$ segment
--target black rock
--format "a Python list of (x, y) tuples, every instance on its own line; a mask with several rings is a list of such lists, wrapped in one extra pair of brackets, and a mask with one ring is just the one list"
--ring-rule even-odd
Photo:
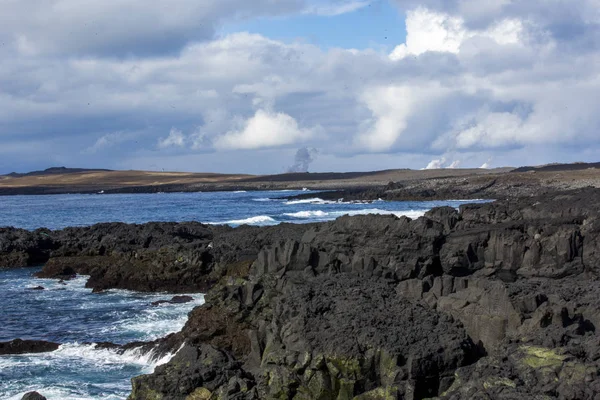
[(17, 354), (24, 354), (39, 353), (50, 352), (54, 351), (58, 349), (60, 345), (56, 343), (38, 340), (26, 340), (16, 339), (9, 342), (0, 342), (0, 355)]
[(46, 397), (43, 396), (37, 392), (28, 392), (23, 396), (21, 400), (47, 400)]
[(158, 306), (164, 304), (182, 304), (190, 302), (194, 300), (193, 297), (189, 296), (175, 296), (170, 300), (162, 300), (156, 301), (151, 303), (152, 306)]

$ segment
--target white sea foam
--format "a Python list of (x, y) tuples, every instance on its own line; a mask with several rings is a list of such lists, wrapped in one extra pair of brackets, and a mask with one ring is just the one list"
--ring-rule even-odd
[(424, 215), (426, 211), (410, 210), (405, 210), (401, 211), (393, 210), (386, 210), (375, 208), (370, 208), (366, 209), (338, 211), (325, 212), (321, 210), (307, 211), (301, 211), (293, 213), (285, 213), (283, 216), (300, 219), (314, 219), (315, 221), (332, 220), (345, 215), (351, 215), (349, 216), (375, 214), (380, 215), (394, 215), (399, 217), (404, 216), (414, 219), (418, 218)]
[(273, 225), (279, 223), (271, 217), (264, 215), (255, 216), (243, 219), (236, 220), (232, 220), (221, 222), (211, 222), (208, 224), (215, 225), (227, 224), (232, 225)]
[(252, 201), (259, 202), (266, 202), (275, 201), (275, 199), (267, 198), (253, 198)]
[(329, 216), (329, 214), (330, 213), (319, 210), (315, 210), (317, 211), (303, 211), (292, 213), (284, 213), (285, 216), (295, 218), (323, 218)]
[(374, 200), (354, 200), (346, 201), (342, 198), (337, 200), (325, 200), (317, 197), (315, 198), (304, 199), (296, 200), (289, 200), (284, 203), (286, 205), (314, 204), (369, 204), (377, 202), (384, 202), (380, 199)]
[(247, 193), (247, 191), (243, 190), (239, 190), (241, 191), (236, 191), (232, 192), (237, 194), (238, 193)]
[(345, 215), (351, 215), (349, 216), (360, 215), (376, 214), (379, 215), (394, 215), (398, 217), (405, 216), (409, 218), (414, 219), (418, 218), (424, 215), (426, 211), (408, 210), (399, 211), (389, 210), (385, 210), (375, 208), (371, 209), (352, 210), (344, 211), (336, 211), (329, 214), (334, 215), (337, 217)]
[(293, 200), (287, 201), (283, 204), (289, 205), (308, 204), (332, 204), (336, 203), (332, 201), (327, 201), (320, 198), (311, 198), (309, 199)]
[[(53, 387), (40, 387), (36, 385), (32, 385), (29, 389), (13, 396), (7, 397), (6, 400), (20, 400), (25, 393), (35, 390), (42, 394), (49, 399), (72, 400), (96, 400), (98, 397), (92, 397), (83, 390), (77, 390)], [(102, 396), (102, 400), (122, 400), (123, 396), (114, 395)]]
[[(0, 368), (5, 369), (19, 369), (25, 366), (37, 365), (50, 367), (60, 365), (70, 365), (79, 364), (79, 368), (92, 368), (102, 370), (120, 369), (125, 365), (136, 365), (142, 367), (142, 373), (151, 373), (158, 366), (169, 362), (176, 352), (160, 356), (153, 351), (144, 352), (139, 348), (128, 350), (122, 353), (112, 349), (97, 349), (97, 344), (84, 344), (72, 343), (62, 345), (55, 352), (9, 357), (0, 359)], [(66, 382), (61, 382), (61, 387), (53, 386), (41, 387), (32, 383), (31, 387), (7, 399), (18, 400), (28, 391), (36, 390), (52, 399), (63, 399), (68, 400), (73, 399), (84, 400), (93, 399), (78, 382)], [(107, 388), (116, 389), (121, 389), (122, 383), (104, 384)], [(112, 399), (120, 399), (120, 397), (114, 395), (102, 398)], [(10, 386), (1, 388), (5, 390), (10, 390)], [(24, 390), (21, 386), (18, 390)]]

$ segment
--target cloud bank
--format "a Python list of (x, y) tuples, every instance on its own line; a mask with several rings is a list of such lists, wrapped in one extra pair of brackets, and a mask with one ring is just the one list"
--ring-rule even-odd
[(41, 167), (52, 164), (122, 168), (213, 170), (266, 173), (284, 170), (299, 147), (319, 148), (321, 155), (312, 167), (321, 170), (362, 169), (405, 167), (423, 168), (432, 160), (461, 160), (461, 167), (484, 167), (593, 160), (600, 152), (600, 103), (597, 94), (600, 90), (600, 5), (598, 0), (566, 1), (414, 1), (392, 0), (406, 23), (406, 42), (396, 43), (387, 51), (377, 48), (363, 50), (319, 47), (304, 41), (281, 41), (246, 32), (217, 35), (219, 24), (229, 21), (275, 16), (283, 18), (309, 14), (330, 18), (349, 12), (360, 12), (370, 4), (362, 1), (311, 2), (298, 0), (212, 1), (143, 2), (135, 0), (114, 2), (59, 0), (5, 1), (0, 18), (0, 145), (0, 172)]

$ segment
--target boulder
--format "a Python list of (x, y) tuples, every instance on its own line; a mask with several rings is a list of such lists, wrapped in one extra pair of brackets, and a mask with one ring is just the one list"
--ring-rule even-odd
[(50, 352), (54, 351), (58, 349), (60, 345), (56, 343), (38, 340), (26, 340), (16, 339), (9, 342), (0, 342), (0, 355), (22, 354), (39, 353)]
[(37, 392), (33, 391), (35, 392), (29, 392), (24, 395), (21, 400), (47, 400), (46, 397), (43, 396)]

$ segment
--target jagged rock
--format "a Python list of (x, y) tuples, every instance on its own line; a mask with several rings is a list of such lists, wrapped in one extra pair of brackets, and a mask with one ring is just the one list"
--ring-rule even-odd
[(129, 399), (190, 399), (190, 400), (211, 398), (211, 394), (232, 386), (233, 391), (225, 389), (225, 395), (231, 392), (244, 392), (245, 396), (237, 398), (252, 399), (257, 399), (253, 388), (255, 384), (250, 377), (246, 376), (240, 368), (239, 363), (226, 353), (212, 346), (202, 344), (198, 346), (184, 345), (168, 364), (158, 366), (152, 376), (140, 376), (132, 380), (133, 389)]
[(43, 269), (39, 272), (33, 275), (39, 278), (57, 279), (64, 282), (72, 279), (76, 277), (76, 272), (74, 268), (70, 265), (64, 265), (60, 259), (51, 259), (45, 265)]
[[(600, 323), (600, 190), (585, 189), (488, 203), (430, 210), (425, 217), (414, 220), (389, 216), (355, 216), (319, 224), (229, 228), (193, 224), (106, 224), (47, 233), (47, 242), (40, 242), (35, 234), (13, 230), (0, 230), (0, 255), (30, 263), (30, 254), (49, 257), (48, 267), (70, 267), (79, 274), (90, 275), (88, 286), (97, 289), (124, 288), (146, 291), (205, 292), (206, 304), (193, 310), (182, 331), (149, 344), (136, 344), (165, 354), (183, 348), (172, 360), (149, 375), (134, 378), (131, 399), (246, 399), (265, 398), (322, 399), (353, 399), (494, 398), (520, 399), (540, 396), (589, 400), (600, 396), (597, 377), (600, 366), (600, 343), (596, 331)], [(385, 193), (408, 190), (407, 185), (387, 188)], [(438, 194), (452, 191), (423, 187)], [(499, 183), (478, 188), (487, 192)]]
[(28, 392), (23, 396), (21, 400), (47, 400), (46, 397), (43, 396), (37, 392)]
[(158, 306), (164, 304), (181, 304), (190, 302), (194, 300), (193, 297), (189, 296), (175, 296), (170, 300), (162, 300), (156, 301), (151, 303), (152, 306)]
[(26, 340), (16, 339), (9, 342), (0, 342), (0, 355), (19, 354), (41, 353), (54, 351), (58, 349), (60, 345), (56, 343), (38, 340)]

